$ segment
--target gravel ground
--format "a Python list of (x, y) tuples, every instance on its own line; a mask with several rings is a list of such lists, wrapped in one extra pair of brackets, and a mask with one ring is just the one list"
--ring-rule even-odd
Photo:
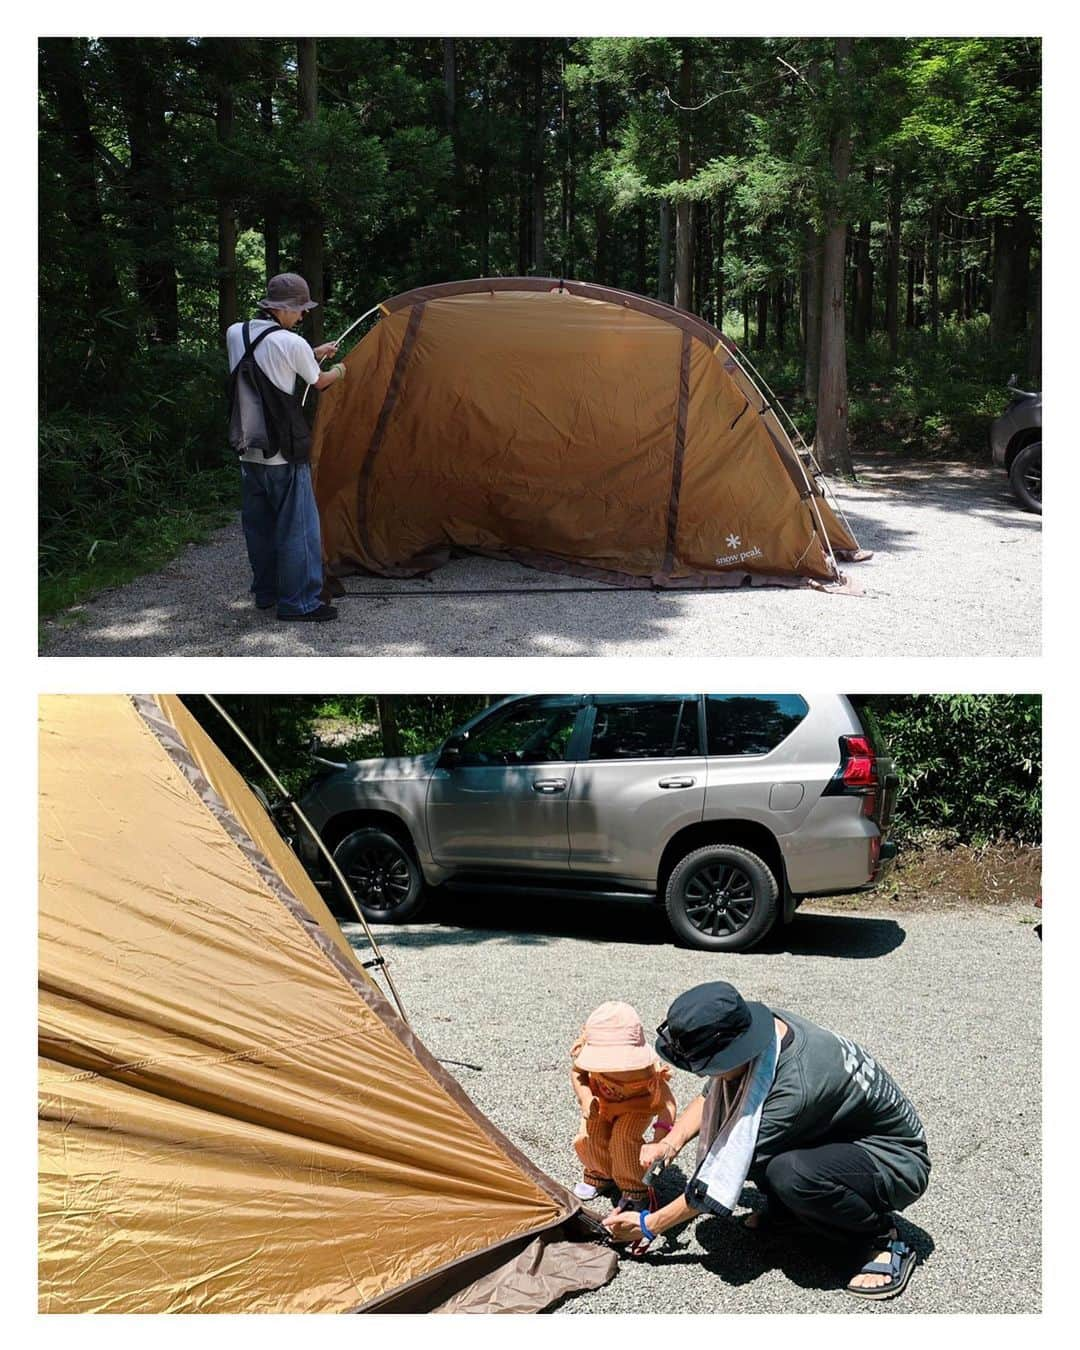
[[(414, 926), (376, 929), (414, 1028), (488, 1116), (549, 1174), (568, 1186), (579, 1180), (570, 1144), (576, 1122), (567, 1078), (569, 1046), (588, 1010), (610, 997), (633, 1001), (649, 1030), (660, 1021), (673, 995), (707, 978), (726, 978), (774, 1007), (789, 1007), (862, 1043), (887, 1066), (918, 1107), (927, 1130), (933, 1166), (930, 1190), (901, 1217), (901, 1234), (918, 1250), (920, 1263), (906, 1292), (896, 1300), (861, 1305), (839, 1291), (848, 1272), (804, 1248), (764, 1243), (729, 1220), (704, 1219), (663, 1240), (644, 1261), (624, 1260), (609, 1287), (568, 1301), (562, 1313), (698, 1312), (967, 1313), (1039, 1312), (1041, 1307), (1041, 1147), (1040, 1019), (1041, 945), (1032, 928), (1034, 909), (892, 915), (800, 913), (792, 927), (762, 950), (743, 956), (714, 956), (674, 947), (660, 915), (649, 907), (516, 902), (509, 922), (492, 901), (440, 900)], [(681, 1106), (700, 1088), (700, 1080), (679, 1073), (674, 1087)], [(671, 1199), (681, 1187), (677, 1163), (661, 1184), (661, 1200)], [(345, 926), (353, 942), (363, 943), (358, 925)]]
[[(459, 558), (425, 582), (351, 578), (350, 589), (378, 592), (376, 597), (344, 598), (337, 624), (285, 624), (255, 610), (247, 593), (249, 578), (239, 523), (217, 532), (208, 544), (193, 546), (163, 570), (106, 593), (44, 624), (42, 654), (61, 656), (118, 655), (615, 656), (732, 654), (731, 632), (737, 629), (737, 655), (1039, 655), (1041, 641), (1041, 521), (1017, 507), (1000, 472), (986, 466), (954, 463), (903, 463), (878, 459), (860, 470), (860, 485), (840, 487), (838, 495), (863, 546), (876, 552), (872, 560), (846, 568), (861, 596), (777, 588), (689, 594), (625, 590), (573, 591), (584, 582), (485, 558)], [(513, 595), (439, 595), (440, 591), (512, 589)]]

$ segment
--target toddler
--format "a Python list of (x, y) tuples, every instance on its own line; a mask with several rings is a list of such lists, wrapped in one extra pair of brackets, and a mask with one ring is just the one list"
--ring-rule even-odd
[(574, 1147), (584, 1169), (583, 1180), (573, 1188), (579, 1198), (587, 1200), (616, 1187), (620, 1193), (617, 1209), (642, 1209), (648, 1197), (640, 1157), (644, 1131), (652, 1124), (654, 1143), (670, 1131), (677, 1114), (675, 1098), (669, 1084), (670, 1070), (659, 1061), (647, 1043), (641, 1020), (630, 1004), (606, 1001), (591, 1014), (572, 1050), (571, 1083), (579, 1104), (581, 1120)]

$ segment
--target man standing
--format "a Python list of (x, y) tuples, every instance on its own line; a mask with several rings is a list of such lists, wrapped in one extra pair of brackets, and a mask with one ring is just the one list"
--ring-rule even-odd
[(322, 373), (318, 362), (337, 351), (333, 342), (313, 348), (292, 330), (315, 305), (305, 280), (295, 273), (286, 273), (270, 278), (266, 296), (257, 303), (266, 316), (229, 326), (226, 336), (229, 364), (233, 376), (232, 445), (239, 452), (242, 481), (242, 521), (253, 578), (252, 589), (258, 609), (275, 608), (279, 620), (320, 622), (337, 619), (337, 609), (319, 600), (323, 582), (320, 526), (307, 456), (310, 438), (296, 391), (297, 376), (320, 390), (345, 377), (343, 364)]
[(672, 1065), (710, 1079), (705, 1091), (679, 1116), (666, 1139), (641, 1148), (642, 1169), (673, 1159), (692, 1138), (700, 1136), (697, 1166), (682, 1196), (654, 1213), (612, 1213), (605, 1221), (615, 1241), (639, 1244), (704, 1212), (730, 1216), (748, 1176), (767, 1198), (767, 1211), (747, 1216), (746, 1227), (780, 1233), (801, 1229), (835, 1243), (862, 1247), (864, 1262), (845, 1288), (850, 1295), (876, 1300), (897, 1295), (906, 1286), (915, 1264), (915, 1254), (897, 1235), (891, 1212), (909, 1206), (925, 1191), (931, 1171), (924, 1130), (913, 1107), (880, 1063), (854, 1043), (795, 1014), (744, 1001), (731, 984), (714, 982), (693, 988), (675, 999), (658, 1031), (657, 1052)]

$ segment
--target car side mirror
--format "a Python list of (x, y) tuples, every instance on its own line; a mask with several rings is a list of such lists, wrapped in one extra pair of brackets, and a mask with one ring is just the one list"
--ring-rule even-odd
[(454, 734), (443, 745), (439, 758), (439, 767), (448, 768), (453, 768), (460, 762), (467, 739), (467, 734)]

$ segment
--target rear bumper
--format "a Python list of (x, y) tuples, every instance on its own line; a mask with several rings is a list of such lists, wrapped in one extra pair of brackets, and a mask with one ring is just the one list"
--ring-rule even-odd
[(872, 879), (860, 885), (809, 892), (795, 896), (795, 908), (804, 900), (819, 897), (858, 894), (875, 890), (894, 867), (898, 856), (898, 847), (894, 842), (886, 840), (881, 845), (877, 869)]

